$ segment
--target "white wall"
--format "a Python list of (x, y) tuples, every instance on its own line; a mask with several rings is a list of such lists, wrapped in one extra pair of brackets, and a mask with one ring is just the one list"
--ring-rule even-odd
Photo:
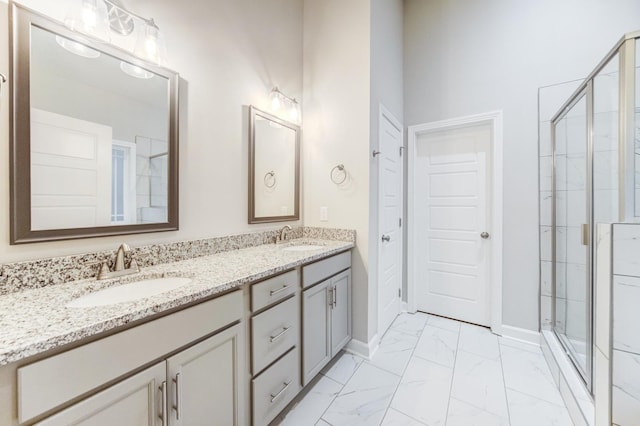
[[(303, 187), (304, 223), (308, 226), (338, 227), (355, 229), (357, 233), (357, 246), (353, 253), (353, 334), (355, 339), (366, 343), (372, 332), (367, 327), (370, 302), (370, 289), (368, 280), (369, 224), (369, 165), (370, 61), (369, 43), (370, 31), (370, 0), (351, 0), (347, 2), (336, 0), (304, 0), (304, 56), (303, 139), (302, 143), (304, 180)], [(330, 179), (330, 171), (336, 164), (343, 164), (350, 176), (350, 184), (338, 187)], [(328, 207), (328, 222), (320, 222), (320, 207)]]
[(405, 126), (496, 110), (504, 111), (504, 218), (503, 323), (531, 330), (538, 330), (538, 270), (537, 91), (539, 87), (585, 77), (625, 32), (637, 30), (640, 26), (640, 2), (633, 0), (606, 1), (602, 0), (543, 0), (524, 2), (504, 0), (487, 0), (480, 2), (457, 0), (405, 0), (405, 82)]
[[(119, 237), (110, 237), (15, 246), (9, 246), (9, 181), (8, 177), (9, 151), (8, 116), (9, 101), (8, 90), (4, 92), (0, 102), (0, 161), (4, 175), (0, 185), (0, 262), (5, 262), (115, 248), (121, 240), (136, 245), (200, 238), (279, 227), (283, 224), (247, 225), (248, 150), (246, 105), (253, 104), (265, 110), (268, 104), (267, 93), (275, 84), (290, 96), (300, 98), (302, 93), (302, 0), (272, 0), (266, 3), (249, 0), (215, 0), (189, 2), (188, 7), (172, 0), (130, 0), (125, 4), (133, 11), (147, 17), (153, 17), (166, 36), (169, 67), (181, 74), (180, 147), (180, 231)], [(23, 0), (23, 4), (61, 20), (66, 13), (69, 0)], [(0, 27), (0, 72), (8, 75), (9, 63), (7, 24)], [(7, 22), (7, 6), (0, 1), (0, 22)]]

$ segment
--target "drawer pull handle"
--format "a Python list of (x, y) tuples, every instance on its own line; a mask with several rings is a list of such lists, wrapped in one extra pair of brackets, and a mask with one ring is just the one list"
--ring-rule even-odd
[(337, 305), (337, 286), (334, 286), (333, 289), (333, 307), (334, 309)]
[(176, 412), (176, 419), (180, 421), (181, 405), (181, 390), (180, 381), (181, 373), (177, 373), (174, 380), (173, 381), (175, 385), (175, 394), (176, 404), (172, 407)]
[(291, 382), (291, 381), (289, 382), (284, 382), (283, 385), (284, 385), (282, 389), (275, 394), (276, 395), (270, 394), (271, 398), (270, 402), (272, 403), (281, 396), (286, 389), (287, 389)]
[(290, 326), (288, 327), (283, 327), (283, 330), (279, 333), (274, 336), (270, 336), (270, 341), (271, 343), (277, 340), (290, 330), (291, 327)]
[(290, 287), (290, 285), (284, 285), (283, 287), (277, 290), (271, 290), (270, 292), (270, 296), (273, 296), (280, 293), (284, 291)]
[(167, 397), (166, 399), (167, 393), (167, 382), (163, 381), (159, 389), (161, 393), (161, 413), (159, 413), (158, 417), (162, 420), (162, 424), (163, 426), (167, 426), (168, 417), (167, 412)]

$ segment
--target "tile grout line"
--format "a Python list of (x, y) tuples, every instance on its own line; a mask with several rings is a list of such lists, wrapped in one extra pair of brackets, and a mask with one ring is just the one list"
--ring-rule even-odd
[(509, 425), (511, 425), (511, 420), (510, 415), (511, 417), (509, 400), (507, 394), (507, 388), (504, 370), (502, 348), (498, 342), (499, 355), (500, 359), (500, 364), (503, 382), (503, 388), (506, 406), (507, 406), (507, 420)]
[[(414, 355), (417, 346), (423, 334), (424, 330), (428, 323), (428, 316), (424, 325), (419, 333), (418, 339), (412, 350), (408, 360), (400, 376), (400, 378), (390, 399), (380, 424), (384, 421), (390, 409), (392, 409), (391, 405), (408, 367), (409, 363)], [(420, 423), (422, 423), (410, 416), (400, 411), (397, 411), (404, 415)]]
[(445, 426), (448, 422), (450, 404), (452, 397), (452, 391), (455, 375), (457, 361), (457, 357), (460, 345), (460, 340), (462, 332), (462, 326), (460, 325), (458, 332), (458, 337), (456, 345), (456, 349), (454, 357), (454, 362), (453, 364), (451, 380), (449, 392), (449, 397), (447, 402), (447, 406), (445, 420)]
[(521, 394), (533, 399), (543, 402), (547, 404), (562, 408), (568, 409), (565, 402), (561, 395), (560, 395), (562, 403), (563, 404), (554, 403), (556, 402), (551, 402), (540, 397), (520, 390), (505, 386), (505, 388), (513, 392)]
[[(324, 415), (332, 405), (336, 399), (342, 392), (349, 382), (365, 361), (363, 358), (363, 361), (359, 363), (347, 380), (342, 384), (336, 381), (325, 375), (322, 375), (326, 378), (328, 378), (341, 385), (340, 391), (333, 397), (331, 401), (314, 424), (315, 425), (321, 420), (325, 422), (331, 426), (334, 426), (323, 418)], [(348, 353), (344, 352), (342, 356)], [(356, 356), (357, 355), (349, 354), (352, 356)]]

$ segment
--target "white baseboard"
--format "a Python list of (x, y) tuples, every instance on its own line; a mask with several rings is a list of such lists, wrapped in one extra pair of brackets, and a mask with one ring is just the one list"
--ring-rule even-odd
[(379, 346), (379, 339), (377, 334), (367, 343), (366, 343), (356, 339), (352, 339), (347, 345), (345, 349), (348, 352), (369, 360), (373, 357)]
[(506, 325), (502, 325), (497, 333), (504, 337), (525, 342), (531, 344), (540, 345), (540, 332)]

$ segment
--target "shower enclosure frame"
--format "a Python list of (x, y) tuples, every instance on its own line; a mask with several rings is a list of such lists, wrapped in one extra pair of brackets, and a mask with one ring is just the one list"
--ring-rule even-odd
[[(594, 121), (594, 80), (605, 67), (618, 55), (619, 82), (618, 87), (618, 189), (618, 222), (637, 221), (634, 217), (635, 164), (634, 160), (635, 138), (635, 125), (636, 43), (640, 36), (640, 31), (624, 35), (575, 91), (551, 119), (552, 173), (552, 330), (584, 382), (588, 390), (592, 392), (594, 357), (594, 271), (594, 202), (593, 198), (594, 184), (593, 159), (594, 137), (593, 133)], [(587, 262), (586, 266), (587, 278), (586, 304), (587, 314), (585, 353), (586, 359), (584, 370), (567, 343), (557, 329), (557, 275), (556, 239), (557, 201), (557, 180), (556, 126), (584, 96), (586, 100), (586, 113), (587, 133), (586, 148), (585, 205), (587, 216)]]

